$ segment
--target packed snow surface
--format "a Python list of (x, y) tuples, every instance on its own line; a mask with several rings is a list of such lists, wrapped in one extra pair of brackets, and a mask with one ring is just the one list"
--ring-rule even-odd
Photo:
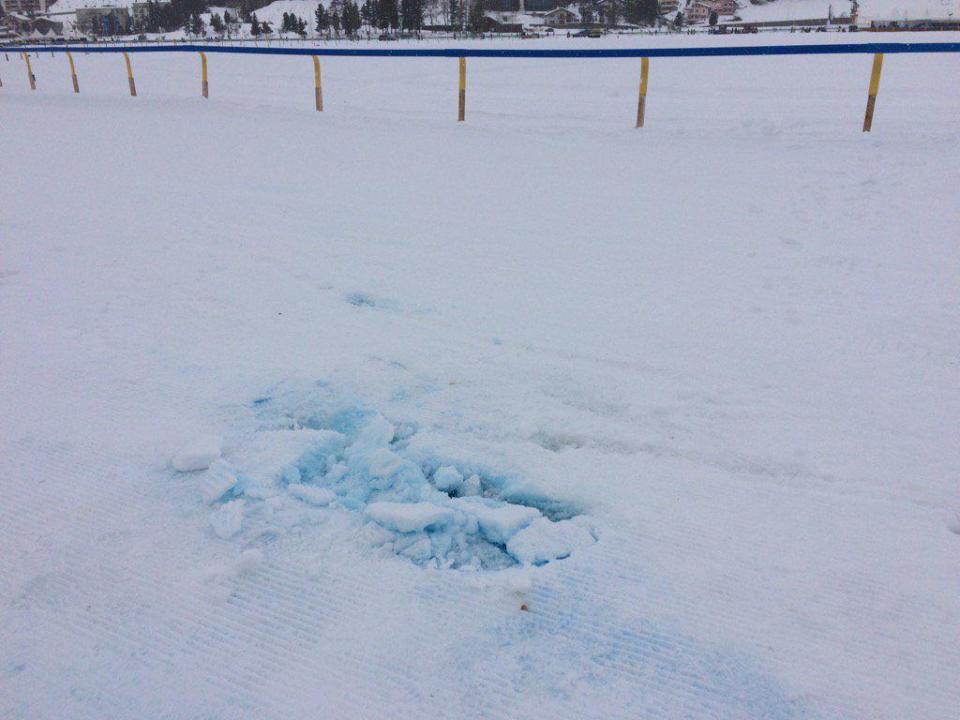
[[(468, 60), (467, 122), (457, 124), (457, 60), (322, 58), (325, 112), (315, 112), (310, 58), (209, 55), (210, 100), (202, 99), (196, 54), (131, 55), (139, 96), (129, 97), (122, 57), (74, 53), (82, 93), (75, 95), (64, 55), (34, 58), (38, 89), (31, 93), (21, 58), (0, 59), (0, 566), (0, 719), (598, 718), (956, 720), (960, 697), (960, 442), (958, 182), (960, 178), (960, 56), (887, 56), (871, 134), (861, 133), (871, 56), (652, 60), (645, 128), (634, 130), (639, 69), (637, 60)], [(770, 42), (768, 36), (643, 38), (656, 45)], [(640, 39), (562, 40), (537, 47), (621, 47)], [(785, 42), (876, 40), (875, 36), (782, 35)], [(933, 34), (895, 39), (922, 42), (954, 38)]]

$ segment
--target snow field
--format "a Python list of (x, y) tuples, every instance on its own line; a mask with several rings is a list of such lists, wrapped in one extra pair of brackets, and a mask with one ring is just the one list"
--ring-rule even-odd
[(65, 57), (35, 59), (39, 90), (29, 92), (20, 59), (0, 60), (0, 244), (0, 717), (423, 718), (955, 718), (960, 688), (958, 517), (957, 221), (959, 58), (887, 56), (872, 134), (860, 134), (871, 57), (652, 61), (646, 128), (633, 130), (639, 62), (469, 61), (466, 124), (456, 124), (456, 61), (323, 59), (326, 113), (314, 113), (310, 59), (211, 57), (211, 100), (201, 100), (196, 56), (133, 56), (140, 97), (128, 97), (122, 57), (76, 55), (82, 94), (73, 96)]

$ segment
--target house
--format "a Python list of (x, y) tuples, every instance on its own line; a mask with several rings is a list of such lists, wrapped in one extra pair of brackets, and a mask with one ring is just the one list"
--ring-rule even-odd
[[(135, 2), (130, 6), (131, 16), (135, 25), (141, 25), (145, 23), (149, 16), (151, 2)], [(159, 5), (169, 4), (170, 0), (160, 0), (156, 3)]]
[(35, 14), (47, 12), (48, 4), (47, 0), (0, 0), (0, 4), (6, 14), (20, 13), (21, 14)]
[(705, 0), (707, 4), (713, 7), (720, 16), (732, 16), (737, 13), (738, 7), (736, 0)]
[(19, 13), (10, 13), (3, 18), (3, 24), (14, 34), (23, 37), (35, 33), (40, 36), (55, 35), (62, 35), (64, 23), (52, 20), (47, 17), (32, 17)]
[(543, 14), (543, 24), (552, 27), (556, 28), (579, 24), (581, 18), (577, 14), (565, 7), (558, 7)]
[(684, 13), (687, 24), (698, 24), (708, 22), (710, 14), (714, 9), (711, 5), (704, 1), (699, 1), (691, 3), (685, 10)]
[(33, 29), (33, 22), (32, 17), (16, 12), (7, 13), (3, 19), (4, 24), (15, 34), (20, 35), (28, 35)]
[(106, 35), (117, 35), (122, 33), (128, 24), (130, 17), (128, 8), (105, 6), (92, 8), (79, 8), (76, 12), (76, 26), (79, 31), (85, 34), (105, 36)]

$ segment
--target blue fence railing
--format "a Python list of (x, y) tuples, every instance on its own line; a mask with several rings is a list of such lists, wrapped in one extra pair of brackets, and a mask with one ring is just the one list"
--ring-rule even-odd
[(350, 48), (321, 46), (311, 47), (268, 47), (213, 44), (139, 45), (60, 45), (0, 46), (1, 50), (19, 52), (24, 59), (31, 90), (36, 90), (36, 79), (30, 63), (30, 53), (66, 53), (69, 60), (74, 92), (80, 93), (78, 77), (72, 53), (120, 53), (124, 57), (131, 96), (138, 95), (129, 54), (139, 53), (198, 53), (201, 59), (201, 92), (204, 99), (209, 97), (207, 53), (252, 55), (307, 56), (312, 57), (314, 69), (316, 111), (323, 111), (323, 106), (319, 57), (385, 57), (458, 58), (459, 65), (458, 121), (464, 121), (466, 98), (466, 58), (638, 58), (642, 61), (636, 127), (642, 127), (644, 122), (650, 58), (838, 55), (871, 54), (874, 58), (862, 131), (871, 131), (884, 54), (960, 53), (960, 42), (899, 43), (895, 42), (870, 43), (851, 43), (655, 48), (514, 49), (508, 48)]
[(17, 52), (149, 53), (166, 52), (192, 52), (307, 56), (493, 58), (650, 58), (757, 56), (874, 54), (935, 53), (960, 53), (960, 42), (902, 43), (890, 42), (886, 43), (839, 43), (706, 47), (654, 48), (542, 49), (424, 48), (332, 48), (323, 46), (294, 48), (237, 46), (214, 44), (150, 45), (51, 45), (7, 46), (0, 49)]

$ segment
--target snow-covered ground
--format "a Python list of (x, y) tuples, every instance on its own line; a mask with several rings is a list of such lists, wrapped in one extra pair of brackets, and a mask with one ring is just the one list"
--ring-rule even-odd
[[(140, 97), (129, 98), (120, 56), (75, 54), (82, 93), (74, 96), (63, 55), (33, 59), (39, 90), (30, 93), (21, 59), (0, 60), (0, 548), (0, 718), (913, 718), (954, 720), (960, 699), (960, 442), (958, 183), (960, 179), (960, 56), (887, 56), (872, 134), (860, 133), (870, 56), (653, 60), (645, 129), (633, 129), (639, 64), (634, 61), (469, 60), (466, 124), (456, 124), (456, 61), (441, 59), (323, 59), (325, 113), (315, 112), (309, 59), (210, 55), (211, 99), (200, 99), (199, 58), (189, 55), (132, 55)], [(740, 36), (696, 42), (757, 42)]]

